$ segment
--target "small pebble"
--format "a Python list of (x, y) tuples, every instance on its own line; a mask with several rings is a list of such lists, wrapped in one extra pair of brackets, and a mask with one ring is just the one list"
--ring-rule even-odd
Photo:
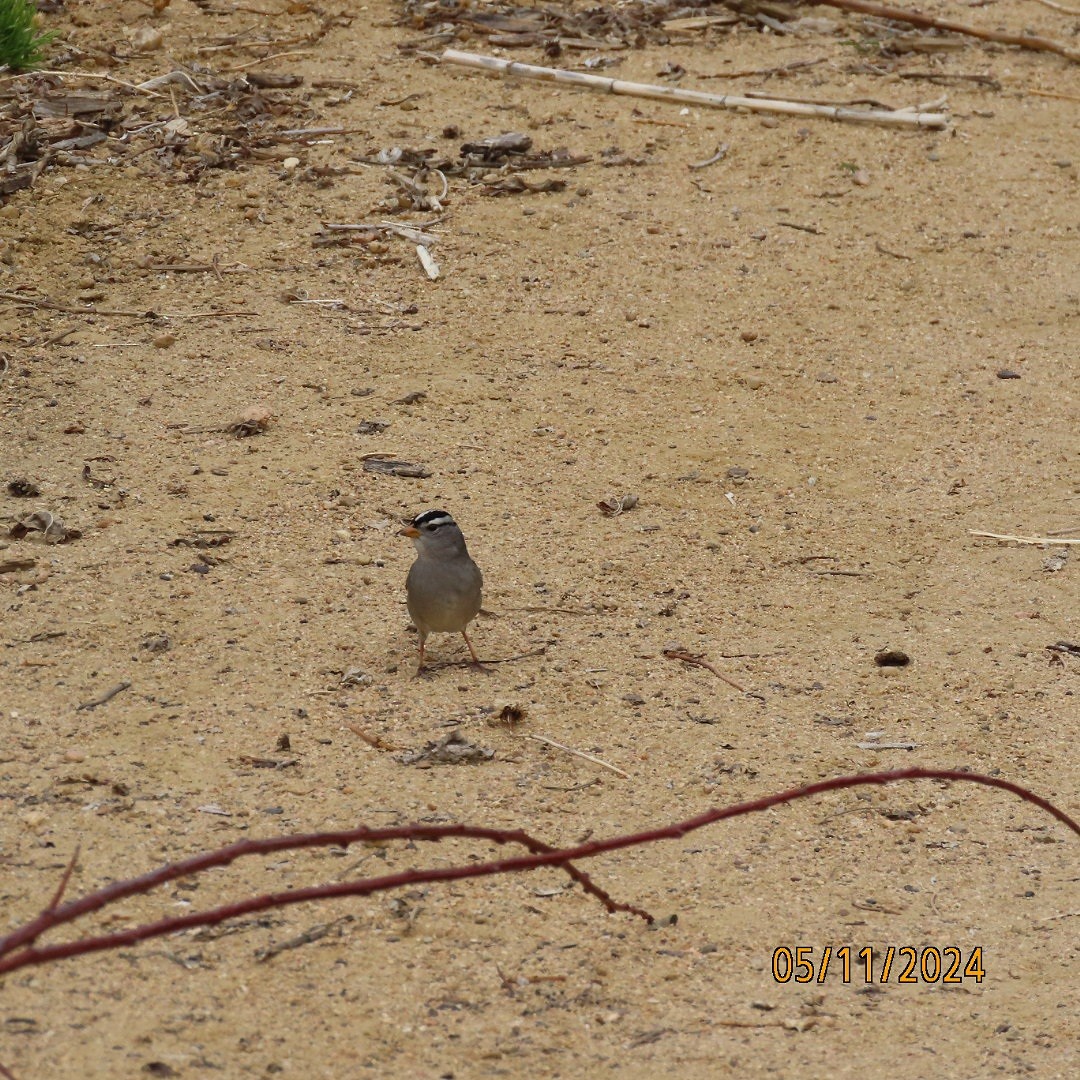
[(875, 655), (874, 660), (875, 664), (880, 667), (905, 667), (911, 663), (911, 659), (904, 651), (897, 649), (889, 649), (880, 651)]
[(153, 51), (163, 48), (163, 35), (161, 29), (146, 26), (137, 28), (132, 32), (130, 40), (133, 48), (139, 51)]
[(1009, 369), (1000, 369), (997, 373), (997, 378), (1001, 380), (1020, 379), (1021, 377), (1020, 373)]

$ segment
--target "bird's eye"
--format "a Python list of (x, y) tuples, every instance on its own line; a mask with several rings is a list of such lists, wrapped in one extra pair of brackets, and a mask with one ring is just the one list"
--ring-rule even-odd
[(447, 514), (435, 511), (428, 511), (414, 519), (413, 526), (419, 530), (432, 534), (444, 526), (452, 525), (453, 521)]

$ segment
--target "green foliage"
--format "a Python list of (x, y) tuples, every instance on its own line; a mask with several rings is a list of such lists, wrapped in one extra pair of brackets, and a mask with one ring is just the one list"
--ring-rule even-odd
[(43, 59), (42, 48), (56, 36), (54, 32), (38, 33), (35, 23), (37, 14), (36, 5), (30, 0), (0, 0), (0, 66), (18, 71), (33, 67), (41, 63)]

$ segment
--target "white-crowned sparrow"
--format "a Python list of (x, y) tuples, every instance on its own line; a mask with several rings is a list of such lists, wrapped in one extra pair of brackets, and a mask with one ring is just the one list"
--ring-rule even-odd
[(469, 555), (463, 534), (449, 513), (433, 508), (420, 514), (398, 533), (413, 539), (418, 554), (406, 578), (407, 607), (419, 633), (419, 669), (423, 670), (426, 639), (431, 632), (460, 632), (464, 638), (474, 663), (480, 663), (465, 628), (480, 611), (483, 579), (480, 569)]

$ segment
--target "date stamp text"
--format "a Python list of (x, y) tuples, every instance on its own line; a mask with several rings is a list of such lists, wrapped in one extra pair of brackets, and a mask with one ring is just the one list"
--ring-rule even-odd
[(970, 981), (980, 984), (985, 976), (982, 946), (976, 946), (967, 951), (955, 946), (938, 947), (888, 946), (878, 950), (869, 946), (858, 949), (846, 945), (838, 947), (825, 946), (819, 950), (811, 946), (778, 946), (772, 955), (772, 976), (777, 983), (822, 984), (828, 979), (842, 982), (915, 984), (919, 983), (957, 985)]

